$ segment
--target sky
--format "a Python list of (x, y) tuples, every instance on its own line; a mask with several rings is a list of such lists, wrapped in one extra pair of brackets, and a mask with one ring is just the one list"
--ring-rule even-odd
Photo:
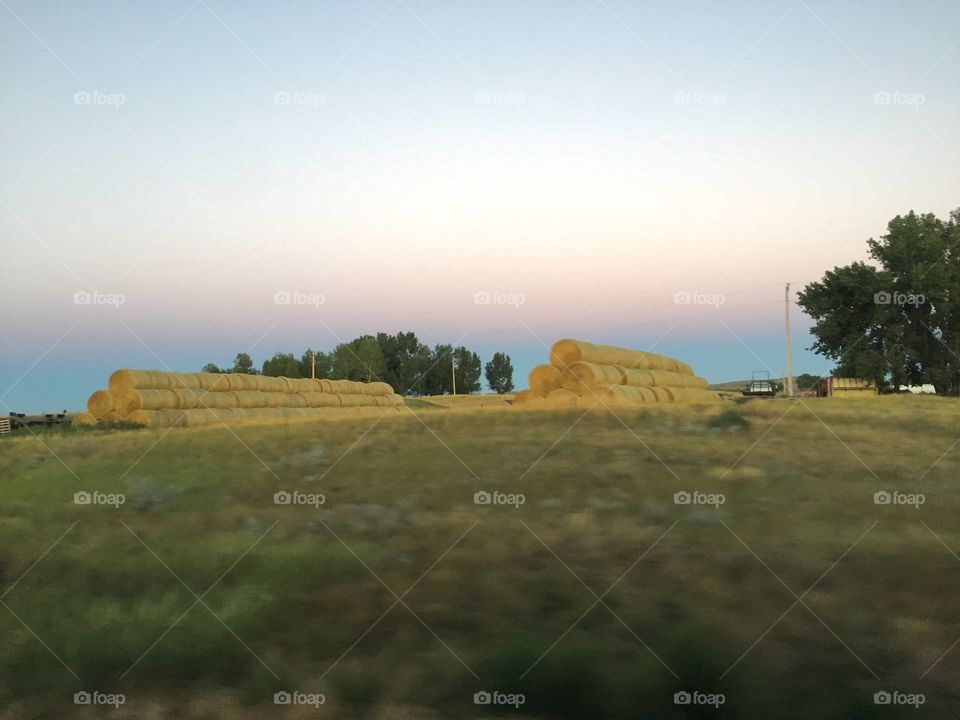
[[(866, 259), (866, 240), (882, 234), (889, 219), (912, 209), (944, 216), (960, 204), (960, 2), (710, 2), (365, 0), (330, 2), (0, 0), (0, 277), (5, 297), (0, 322), (0, 411), (78, 410), (118, 366), (197, 370), (208, 361), (228, 366), (237, 352), (248, 351), (258, 365), (275, 352), (326, 349), (361, 334), (413, 330), (426, 342), (464, 344), (488, 360), (495, 350), (512, 355), (518, 388), (559, 337), (575, 337), (679, 356), (712, 382), (749, 378), (752, 370), (784, 371), (784, 285), (799, 289), (835, 266)], [(810, 320), (792, 303), (793, 372), (828, 373), (832, 363), (811, 353)]]

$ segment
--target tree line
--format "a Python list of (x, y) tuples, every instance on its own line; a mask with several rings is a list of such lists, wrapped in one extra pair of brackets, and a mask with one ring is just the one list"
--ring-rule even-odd
[(807, 285), (797, 298), (800, 306), (815, 321), (812, 330), (815, 340), (812, 350), (837, 362), (836, 376), (874, 379), (880, 386), (888, 382), (895, 390), (901, 385), (933, 384), (938, 394), (960, 394), (960, 208), (944, 220), (931, 213), (899, 215), (889, 222), (886, 234), (868, 241), (868, 254), (875, 264), (857, 262), (827, 271), (821, 280)]
[(258, 371), (248, 353), (237, 353), (231, 368), (223, 368), (210, 362), (202, 368), (203, 372), (256, 374), (297, 378), (344, 379), (367, 382), (380, 381), (388, 383), (400, 394), (425, 395), (454, 394), (454, 374), (457, 394), (468, 394), (481, 391), (481, 376), (485, 377), (490, 388), (498, 394), (514, 390), (512, 361), (506, 353), (496, 352), (484, 366), (478, 354), (463, 346), (438, 344), (431, 348), (419, 340), (413, 331), (391, 334), (380, 332), (375, 335), (364, 335), (338, 345), (328, 352), (308, 348), (299, 357), (293, 353), (278, 352), (264, 362)]

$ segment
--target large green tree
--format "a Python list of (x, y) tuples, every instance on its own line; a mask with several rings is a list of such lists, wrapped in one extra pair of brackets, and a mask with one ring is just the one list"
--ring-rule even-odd
[(233, 373), (252, 374), (258, 374), (254, 367), (253, 362), (249, 354), (244, 352), (236, 354), (232, 369), (229, 371)]
[(495, 352), (491, 360), (485, 366), (485, 376), (488, 384), (493, 391), (499, 394), (511, 392), (514, 388), (513, 377), (513, 367), (509, 355), (503, 353)]
[(469, 350), (461, 345), (453, 352), (456, 370), (456, 394), (467, 394), (479, 392), (481, 388), (482, 366), (480, 358), (478, 354)]
[(960, 209), (944, 221), (931, 214), (909, 213), (891, 220), (884, 236), (868, 241), (869, 256), (877, 265), (858, 262), (828, 271), (821, 280), (810, 284), (798, 294), (798, 303), (813, 320), (814, 351), (836, 361), (838, 375), (870, 378), (880, 382), (888, 380), (895, 385), (932, 383), (940, 394), (957, 394), (960, 389)]
[(300, 378), (300, 365), (296, 357), (291, 353), (276, 353), (273, 357), (263, 363), (262, 374), (266, 376)]

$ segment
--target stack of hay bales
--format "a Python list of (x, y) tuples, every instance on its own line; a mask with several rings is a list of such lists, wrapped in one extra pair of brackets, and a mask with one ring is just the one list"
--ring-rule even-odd
[(389, 384), (380, 382), (367, 383), (344, 380), (306, 379), (239, 374), (189, 373), (120, 369), (109, 376), (108, 389), (95, 391), (88, 400), (88, 410), (81, 422), (91, 419), (98, 422), (126, 421), (150, 427), (186, 426), (191, 427), (229, 423), (274, 423), (348, 412), (344, 408), (387, 408), (403, 406), (403, 400)]
[(536, 366), (528, 376), (528, 389), (517, 393), (513, 404), (532, 407), (602, 407), (611, 405), (626, 406), (661, 403), (718, 402), (721, 394), (710, 390), (705, 379), (695, 376), (690, 366), (676, 359), (652, 353), (568, 339), (563, 339), (554, 344), (550, 352), (550, 364)]

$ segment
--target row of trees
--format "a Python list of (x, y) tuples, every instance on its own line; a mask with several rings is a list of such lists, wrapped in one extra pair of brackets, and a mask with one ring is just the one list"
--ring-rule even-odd
[(836, 375), (875, 379), (879, 384), (888, 381), (894, 386), (932, 383), (938, 394), (960, 394), (960, 208), (945, 221), (929, 213), (898, 216), (889, 222), (886, 235), (868, 241), (869, 255), (877, 266), (858, 262), (826, 272), (822, 280), (809, 284), (799, 295), (799, 304), (814, 321), (815, 351), (837, 362)]
[(248, 353), (238, 353), (231, 368), (221, 368), (211, 363), (203, 367), (204, 372), (226, 372), (293, 377), (311, 377), (311, 367), (315, 362), (315, 377), (323, 379), (347, 379), (367, 382), (380, 381), (389, 383), (398, 393), (421, 395), (452, 394), (455, 369), (457, 395), (480, 392), (482, 374), (493, 392), (504, 393), (514, 390), (512, 362), (507, 354), (498, 352), (483, 366), (478, 354), (463, 346), (439, 344), (431, 348), (419, 340), (414, 332), (401, 332), (394, 335), (381, 332), (375, 336), (365, 335), (337, 345), (330, 353), (308, 349), (298, 357), (292, 353), (277, 353), (264, 362), (259, 373)]

